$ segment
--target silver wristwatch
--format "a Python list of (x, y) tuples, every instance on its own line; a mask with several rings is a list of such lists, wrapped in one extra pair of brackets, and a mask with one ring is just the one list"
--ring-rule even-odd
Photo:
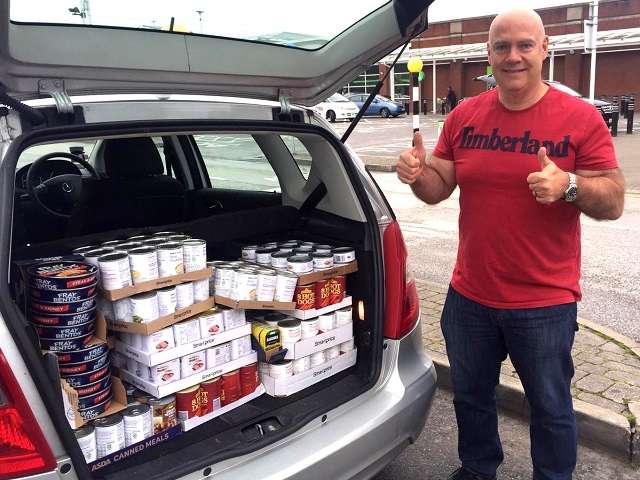
[(564, 191), (564, 197), (565, 201), (570, 202), (576, 200), (578, 194), (578, 190), (574, 173), (567, 172), (569, 179), (569, 184), (568, 188)]

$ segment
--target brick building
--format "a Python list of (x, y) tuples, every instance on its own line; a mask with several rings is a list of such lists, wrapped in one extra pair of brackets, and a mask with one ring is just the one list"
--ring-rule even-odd
[[(477, 95), (486, 89), (485, 82), (475, 82), (472, 78), (488, 73), (486, 44), (490, 24), (495, 15), (490, 16), (429, 23), (428, 30), (413, 40), (396, 64), (381, 90), (382, 95), (408, 100), (411, 95), (411, 77), (405, 65), (410, 57), (419, 56), (423, 62), (424, 79), (420, 84), (420, 97), (428, 111), (435, 111), (439, 98), (446, 97), (447, 87), (451, 86), (459, 98)], [(597, 30), (594, 96), (611, 101), (614, 95), (620, 96), (640, 93), (640, 0), (599, 0), (597, 11)], [(558, 80), (588, 97), (590, 92), (591, 50), (585, 51), (591, 36), (584, 32), (594, 13), (591, 2), (535, 10), (540, 14), (550, 39), (549, 56), (543, 67), (543, 78)], [(368, 92), (390, 67), (397, 55), (391, 53), (344, 89), (353, 92)]]

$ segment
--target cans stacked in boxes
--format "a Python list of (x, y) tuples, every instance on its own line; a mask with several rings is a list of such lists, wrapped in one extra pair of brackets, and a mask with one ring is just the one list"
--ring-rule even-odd
[(62, 261), (60, 262), (46, 262), (33, 265), (27, 269), (28, 274), (27, 317), (34, 326), (39, 337), (41, 349), (57, 354), (60, 375), (78, 394), (79, 415), (85, 420), (93, 418), (105, 412), (109, 406), (112, 398), (109, 356), (109, 348), (104, 340), (94, 339), (96, 324), (97, 267), (86, 262)]
[[(245, 309), (212, 308), (204, 312), (148, 335), (119, 332), (121, 342), (147, 354), (158, 353), (216, 335), (246, 325)], [(222, 344), (186, 354), (154, 366), (147, 366), (130, 357), (127, 358), (127, 369), (131, 374), (157, 385), (165, 385), (243, 357), (252, 353), (251, 336), (247, 333)]]
[[(294, 318), (282, 313), (274, 313), (264, 316), (261, 321), (254, 322), (254, 332), (259, 329), (264, 329), (268, 327), (272, 329), (277, 328), (282, 344), (290, 347), (297, 342), (303, 341), (321, 334), (352, 324), (352, 309), (351, 306), (314, 317), (302, 320)], [(351, 328), (348, 339), (338, 344), (331, 345), (326, 348), (317, 348), (312, 353), (289, 360), (283, 360), (273, 363), (259, 362), (260, 372), (273, 378), (286, 378), (303, 372), (322, 364), (354, 349), (353, 331)]]

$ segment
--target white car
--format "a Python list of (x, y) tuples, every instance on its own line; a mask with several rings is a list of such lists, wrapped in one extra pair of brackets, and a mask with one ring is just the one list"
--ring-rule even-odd
[[(371, 0), (341, 4), (339, 17), (332, 2), (244, 2), (222, 6), (219, 2), (199, 0), (197, 14), (187, 2), (90, 2), (62, 3), (37, 0), (0, 0), (0, 248), (0, 270), (9, 282), (0, 284), (0, 477), (6, 479), (72, 480), (239, 479), (370, 479), (419, 437), (431, 411), (437, 373), (423, 346), (418, 297), (401, 228), (386, 199), (360, 159), (313, 106), (386, 55), (426, 30), (429, 0)], [(331, 17), (319, 30), (313, 21)]]
[(357, 105), (344, 96), (338, 93), (334, 93), (325, 101), (315, 106), (315, 107), (327, 120), (331, 122), (347, 120), (352, 121), (360, 110)]

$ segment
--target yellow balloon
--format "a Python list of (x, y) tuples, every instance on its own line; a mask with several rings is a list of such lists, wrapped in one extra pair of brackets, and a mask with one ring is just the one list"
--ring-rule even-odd
[[(186, 27), (180, 24), (176, 23), (174, 23), (172, 31), (177, 32), (191, 33), (190, 32), (190, 30)], [(161, 26), (161, 30), (165, 31), (169, 31), (170, 29), (170, 24), (162, 27)]]
[(407, 69), (408, 67), (409, 72), (414, 73), (421, 71), (423, 67), (423, 63), (419, 57), (413, 57), (411, 58), (410, 58), (407, 64)]

